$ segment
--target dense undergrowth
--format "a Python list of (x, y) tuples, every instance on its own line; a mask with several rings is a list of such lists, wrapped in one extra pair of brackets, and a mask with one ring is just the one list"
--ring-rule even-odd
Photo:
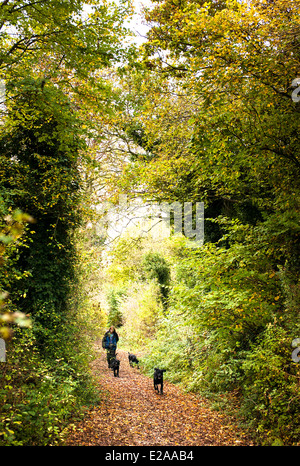
[[(0, 329), (1, 335), (6, 341), (6, 362), (1, 362), (0, 385), (0, 445), (52, 445), (62, 443), (66, 426), (82, 412), (84, 406), (96, 402), (97, 394), (89, 368), (93, 340), (98, 334), (103, 323), (101, 311), (90, 299), (89, 279), (93, 262), (88, 254), (93, 250), (88, 238), (79, 231), (86, 215), (80, 205), (83, 200), (81, 176), (79, 169), (79, 156), (85, 146), (80, 137), (78, 123), (66, 97), (58, 90), (51, 86), (42, 93), (39, 89), (39, 81), (27, 78), (11, 91), (10, 106), (0, 138), (1, 156), (1, 181), (0, 188), (1, 210), (1, 234), (0, 241), (1, 263), (0, 277), (1, 283), (1, 314)], [(23, 109), (22, 115), (18, 110), (21, 105)]]
[[(292, 357), (292, 343), (300, 331), (294, 318), (299, 305), (298, 284), (290, 277), (287, 260), (281, 268), (279, 262), (274, 266), (277, 248), (275, 238), (272, 243), (263, 240), (263, 226), (249, 228), (235, 222), (229, 226), (231, 241), (225, 248), (223, 239), (219, 244), (205, 243), (202, 248), (189, 248), (184, 238), (174, 238), (159, 244), (156, 254), (160, 254), (169, 265), (172, 278), (169, 289), (168, 310), (163, 309), (157, 280), (145, 270), (143, 257), (147, 257), (147, 248), (153, 250), (154, 244), (145, 239), (137, 246), (141, 256), (140, 262), (135, 262), (135, 272), (130, 271), (132, 263), (128, 251), (123, 263), (123, 276), (120, 270), (121, 246), (116, 248), (114, 261), (108, 271), (108, 277), (123, 285), (127, 279), (127, 292), (119, 304), (119, 310), (124, 316), (124, 326), (120, 328), (121, 339), (129, 349), (140, 354), (142, 370), (152, 377), (154, 367), (166, 368), (166, 379), (176, 383), (180, 383), (184, 389), (201, 394), (210, 399), (215, 407), (233, 412), (241, 424), (249, 430), (259, 445), (299, 445), (299, 388), (300, 366)], [(156, 296), (156, 304), (147, 298), (149, 287)]]
[(53, 360), (43, 360), (36, 349), (31, 330), (23, 330), (17, 333), (8, 346), (8, 360), (3, 367), (0, 378), (0, 395), (2, 401), (0, 415), (0, 428), (1, 436), (0, 445), (5, 446), (11, 445), (26, 446), (60, 445), (64, 442), (67, 428), (84, 414), (86, 407), (97, 402), (99, 396), (94, 385), (88, 367), (89, 357), (77, 344), (72, 356), (57, 357)]

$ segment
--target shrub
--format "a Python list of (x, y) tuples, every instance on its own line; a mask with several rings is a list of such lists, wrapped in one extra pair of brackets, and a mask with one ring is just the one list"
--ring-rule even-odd
[(58, 445), (64, 441), (64, 432), (70, 421), (74, 422), (83, 412), (83, 405), (96, 402), (98, 395), (89, 372), (87, 362), (87, 357), (80, 351), (81, 361), (81, 368), (74, 355), (72, 360), (58, 359), (46, 362), (41, 357), (35, 346), (35, 340), (31, 330), (16, 331), (14, 338), (8, 348), (8, 361), (2, 365), (2, 370), (0, 376), (0, 445), (4, 446), (13, 445), (31, 445), (35, 446)]
[(259, 344), (253, 347), (251, 352), (248, 352), (242, 367), (244, 372), (244, 377), (242, 385), (243, 390), (242, 411), (252, 427), (256, 429), (257, 433), (264, 433), (265, 443), (283, 444), (299, 442), (300, 426), (299, 410), (300, 406), (299, 384), (300, 376), (300, 367), (291, 360), (291, 341), (288, 332), (274, 324), (270, 323), (260, 338)]

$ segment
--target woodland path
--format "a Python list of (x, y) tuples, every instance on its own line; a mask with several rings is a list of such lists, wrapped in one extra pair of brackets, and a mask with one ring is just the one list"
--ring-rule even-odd
[(137, 368), (130, 367), (126, 351), (118, 350), (118, 358), (121, 362), (120, 367), (120, 377), (114, 377), (113, 371), (108, 369), (105, 352), (101, 350), (98, 357), (92, 364), (94, 373), (99, 381), (99, 387), (102, 393), (102, 400), (101, 404), (93, 408), (68, 439), (67, 445), (98, 446), (189, 446), (253, 445), (243, 431), (239, 430), (235, 424), (221, 413), (210, 409), (207, 400), (189, 393), (185, 393), (176, 385), (164, 381), (164, 395), (159, 395), (154, 391), (152, 379), (141, 374)]

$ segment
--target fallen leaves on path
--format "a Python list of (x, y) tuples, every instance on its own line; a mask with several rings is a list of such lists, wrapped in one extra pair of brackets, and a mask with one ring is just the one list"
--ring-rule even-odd
[(252, 445), (251, 441), (247, 440), (245, 434), (241, 431), (221, 413), (211, 410), (208, 403), (205, 399), (189, 393), (184, 393), (179, 387), (164, 381), (164, 395), (159, 395), (153, 390), (153, 380), (141, 374), (137, 368), (130, 368), (126, 352), (118, 351), (118, 357), (121, 361), (120, 370), (120, 377), (114, 377), (113, 372), (107, 368), (106, 356), (104, 352), (93, 362), (93, 369), (99, 381), (99, 386), (104, 395), (101, 404), (90, 411), (88, 415), (77, 427), (76, 431), (72, 433), (68, 441), (68, 445), (95, 446), (180, 446), (235, 445)]

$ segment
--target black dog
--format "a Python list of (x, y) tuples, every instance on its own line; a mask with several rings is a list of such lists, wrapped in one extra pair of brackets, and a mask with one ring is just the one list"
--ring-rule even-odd
[(113, 359), (110, 364), (110, 368), (113, 370), (114, 374), (115, 377), (119, 377), (119, 373), (120, 361), (116, 359)]
[(165, 373), (166, 369), (161, 369), (155, 368), (154, 371), (154, 380), (153, 378), (154, 384), (154, 388), (159, 394), (159, 389), (158, 385), (160, 385), (160, 393), (163, 394), (163, 373), (164, 371)]
[(139, 360), (137, 358), (134, 354), (128, 353), (128, 357), (130, 366), (133, 367), (133, 364), (137, 364), (137, 365), (139, 364)]

